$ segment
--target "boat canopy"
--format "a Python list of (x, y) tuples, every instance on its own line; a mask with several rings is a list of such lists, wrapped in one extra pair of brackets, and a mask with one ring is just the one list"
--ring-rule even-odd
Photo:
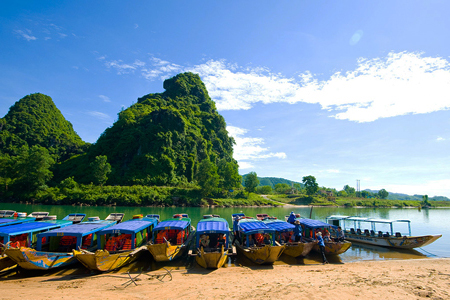
[(271, 234), (275, 232), (276, 231), (265, 224), (265, 223), (259, 220), (255, 219), (244, 219), (239, 221), (238, 226), (239, 231), (240, 231), (247, 235), (251, 234), (260, 233), (271, 233)]
[(335, 222), (339, 222), (339, 226), (340, 224), (346, 230), (346, 222), (353, 222), (353, 229), (361, 229), (361, 223), (365, 222), (370, 224), (371, 230), (377, 231), (376, 224), (382, 224), (389, 225), (390, 229), (390, 234), (394, 236), (394, 223), (406, 223), (408, 226), (408, 234), (411, 235), (410, 220), (402, 220), (404, 219), (396, 220), (380, 219), (363, 217), (351, 216), (347, 216), (333, 215), (326, 218), (327, 223), (330, 223), (336, 225)]
[(154, 218), (158, 220), (159, 222), (160, 218), (160, 215), (158, 214), (148, 214), (144, 217), (147, 218)]
[(225, 219), (221, 218), (211, 218), (207, 219), (204, 219), (200, 220), (197, 226), (197, 229), (196, 234), (199, 235), (207, 233), (218, 233), (229, 234), (230, 231), (228, 222)]
[(75, 223), (76, 222), (82, 222), (86, 216), (86, 214), (82, 213), (72, 213), (63, 218), (63, 220), (67, 220), (71, 221)]
[(232, 218), (234, 219), (236, 217), (243, 217), (246, 215), (243, 213), (234, 213), (236, 214), (232, 214)]
[(36, 232), (42, 232), (40, 231), (50, 230), (71, 225), (73, 223), (69, 221), (56, 220), (58, 221), (42, 221), (30, 222), (19, 224), (8, 226), (1, 227), (0, 232), (0, 237), (3, 237), (3, 243), (7, 243), (11, 238), (9, 237), (24, 234), (32, 234)]
[(160, 222), (153, 230), (153, 231), (166, 230), (171, 230), (169, 229), (176, 230), (183, 230), (187, 227), (190, 226), (191, 220), (192, 219), (187, 218), (183, 218), (179, 220), (175, 219), (171, 219)]
[(333, 228), (337, 228), (337, 226), (333, 225), (317, 220), (309, 219), (297, 218), (296, 221), (297, 219), (300, 223), (301, 224), (307, 227), (315, 229), (316, 228), (327, 228), (331, 227)]
[(0, 218), (0, 227), (13, 225), (18, 224), (20, 224), (35, 221), (35, 218), (16, 218), (18, 219), (10, 218)]
[(136, 233), (144, 229), (157, 224), (157, 219), (145, 218), (141, 218), (143, 219), (134, 219), (123, 222), (109, 227), (98, 232), (99, 235), (110, 234), (131, 234)]
[(289, 223), (281, 220), (275, 219), (267, 219), (262, 221), (271, 228), (278, 232), (286, 232), (293, 231), (295, 227), (295, 225)]

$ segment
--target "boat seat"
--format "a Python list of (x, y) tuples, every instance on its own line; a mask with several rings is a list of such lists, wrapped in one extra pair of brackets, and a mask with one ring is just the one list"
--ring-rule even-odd
[(395, 237), (401, 237), (402, 236), (400, 232), (396, 232), (395, 235)]
[(362, 234), (361, 229), (357, 229), (356, 233), (357, 231), (357, 234), (360, 234), (358, 235)]
[(390, 237), (390, 236), (389, 232), (385, 232), (387, 233), (383, 234), (383, 237)]
[(370, 236), (369, 230), (367, 229), (364, 230), (364, 235), (369, 236)]
[(382, 231), (378, 231), (378, 237), (383, 237), (383, 232)]
[(353, 228), (351, 228), (350, 231), (351, 234), (356, 234), (355, 229)]
[(374, 230), (370, 230), (370, 236), (375, 236), (375, 231)]

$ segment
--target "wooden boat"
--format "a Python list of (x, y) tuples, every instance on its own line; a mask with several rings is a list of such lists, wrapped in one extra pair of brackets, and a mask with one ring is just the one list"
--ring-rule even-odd
[[(327, 223), (337, 226), (341, 226), (344, 231), (345, 239), (354, 242), (379, 246), (403, 249), (411, 249), (425, 246), (432, 243), (442, 236), (441, 234), (435, 235), (412, 236), (411, 231), (410, 220), (392, 220), (368, 218), (344, 216), (330, 216), (326, 218)], [(407, 232), (395, 232), (394, 227), (394, 223), (397, 228), (407, 226)], [(388, 230), (384, 232), (380, 231), (381, 227)]]
[[(285, 249), (285, 245), (277, 245), (275, 241), (275, 230), (269, 227), (263, 222), (259, 220), (239, 214), (233, 214), (232, 217), (234, 219), (233, 226), (233, 233), (238, 236), (234, 240), (237, 250), (249, 259), (258, 264), (272, 264), (277, 260)], [(264, 241), (264, 235), (266, 238)]]
[(81, 222), (85, 219), (86, 215), (87, 214), (79, 213), (72, 213), (68, 215), (62, 220), (67, 220), (72, 221), (73, 224), (76, 224)]
[[(216, 269), (222, 267), (227, 260), (229, 255), (236, 255), (236, 248), (230, 245), (230, 235), (231, 231), (228, 222), (224, 219), (216, 215), (205, 215), (198, 223), (195, 235), (195, 245), (194, 250), (189, 250), (189, 255), (194, 256), (198, 264), (204, 268), (209, 268)], [(207, 243), (207, 246), (203, 246), (202, 243)]]
[(16, 211), (8, 210), (0, 210), (0, 218), (13, 218), (15, 213), (16, 213)]
[[(123, 220), (124, 216), (124, 213), (110, 213), (105, 219), (105, 221), (116, 221), (114, 222), (119, 223)], [(96, 216), (92, 217), (88, 217), (88, 222), (97, 222), (102, 221), (99, 216)]]
[(270, 219), (269, 218), (262, 220), (265, 224), (276, 231), (275, 236), (276, 242), (287, 247), (283, 250), (283, 254), (293, 257), (305, 257), (312, 250), (316, 243), (317, 242), (311, 241), (304, 241), (295, 242), (293, 236), (295, 225), (276, 219)]
[(9, 249), (18, 249), (22, 247), (27, 247), (32, 248), (36, 246), (37, 234), (50, 230), (67, 226), (72, 223), (69, 221), (36, 221), (34, 222), (28, 222), (16, 224), (8, 226), (0, 227), (0, 267), (0, 271), (4, 271), (9, 268), (16, 266), (16, 262), (6, 255)]
[(142, 218), (125, 221), (102, 230), (97, 233), (98, 250), (92, 252), (82, 249), (78, 250), (74, 250), (74, 255), (83, 265), (92, 270), (99, 271), (110, 271), (119, 268), (136, 260), (141, 252), (147, 250), (146, 244), (151, 240), (152, 230), (158, 223), (158, 219), (154, 218)]
[(97, 248), (97, 232), (115, 224), (115, 221), (102, 221), (100, 222), (85, 222), (74, 224), (61, 228), (48, 231), (37, 235), (37, 239), (36, 250), (29, 247), (11, 248), (5, 250), (5, 253), (21, 267), (25, 269), (46, 270), (60, 267), (64, 267), (77, 262), (72, 250), (80, 248), (95, 252)]
[[(327, 230), (331, 232), (331, 230), (335, 230), (337, 227), (321, 221), (317, 220), (302, 218), (297, 218), (302, 228), (302, 239), (306, 241), (311, 241), (316, 240), (316, 233), (320, 231), (321, 232)], [(338, 255), (343, 253), (347, 251), (351, 246), (351, 242), (345, 240), (343, 241), (334, 241), (332, 240), (328, 241), (324, 238), (325, 248), (325, 254), (330, 255)], [(316, 243), (313, 248), (314, 251), (319, 252), (319, 247)]]
[(49, 215), (49, 212), (33, 212), (28, 216), (33, 217), (38, 221), (42, 220)]
[(13, 225), (25, 223), (35, 221), (35, 218), (29, 217), (25, 217), (27, 218), (0, 218), (0, 227)]
[(170, 219), (160, 222), (153, 230), (152, 242), (146, 247), (156, 261), (171, 261), (181, 256), (189, 245), (193, 239), (195, 229), (191, 225), (191, 220), (187, 214), (175, 214), (172, 219)]

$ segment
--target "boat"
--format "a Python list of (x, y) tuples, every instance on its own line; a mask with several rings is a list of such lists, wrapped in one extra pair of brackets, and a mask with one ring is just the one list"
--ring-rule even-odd
[(2, 227), (0, 227), (0, 271), (5, 271), (5, 270), (16, 266), (16, 262), (5, 254), (10, 249), (18, 249), (21, 247), (35, 248), (38, 234), (46, 231), (63, 227), (70, 225), (71, 221), (39, 221), (20, 223)]
[[(350, 216), (333, 215), (326, 218), (326, 222), (337, 226), (341, 226), (344, 231), (345, 239), (354, 242), (401, 249), (410, 249), (422, 247), (432, 243), (441, 237), (441, 234), (433, 235), (411, 236), (411, 220), (393, 220), (369, 218)], [(407, 227), (407, 232), (404, 228), (404, 232), (393, 230)], [(386, 231), (380, 231), (381, 227)]]
[[(124, 213), (110, 213), (105, 219), (105, 221), (116, 221), (114, 222), (119, 223), (123, 220), (124, 216)], [(99, 216), (96, 216), (92, 217), (88, 217), (88, 222), (91, 222), (102, 221)]]
[(8, 210), (0, 210), (0, 218), (13, 218), (16, 213), (16, 211)]
[[(320, 232), (324, 232), (326, 229), (330, 232), (336, 230), (337, 226), (332, 225), (318, 220), (309, 219), (305, 218), (297, 218), (302, 228), (302, 239), (306, 241), (311, 241), (316, 240), (316, 233), (320, 231)], [(330, 255), (338, 255), (343, 253), (347, 251), (351, 246), (351, 242), (346, 240), (340, 241), (326, 240), (324, 235), (325, 250), (325, 254)], [(320, 252), (318, 245), (317, 244), (313, 246), (313, 251)]]
[(276, 231), (276, 242), (287, 247), (283, 250), (283, 254), (293, 257), (306, 257), (316, 244), (316, 242), (312, 241), (303, 241), (295, 242), (293, 236), (295, 225), (282, 221), (282, 220), (266, 218), (263, 221), (265, 224)]
[(203, 268), (218, 269), (224, 265), (229, 255), (236, 255), (236, 248), (230, 245), (230, 235), (231, 231), (228, 222), (224, 219), (217, 215), (205, 215), (198, 223), (195, 235), (195, 245), (194, 249), (189, 250), (189, 256), (194, 256), (198, 264)]
[(250, 260), (258, 264), (273, 264), (281, 255), (285, 248), (285, 245), (277, 245), (275, 239), (275, 230), (271, 228), (261, 221), (244, 215), (245, 214), (232, 214), (233, 221), (233, 231), (236, 236), (234, 242), (239, 253), (241, 253)]
[(115, 221), (102, 221), (100, 222), (84, 222), (67, 226), (42, 233), (37, 234), (37, 242), (35, 250), (30, 247), (10, 248), (5, 250), (6, 255), (16, 262), (19, 266), (25, 269), (40, 270), (46, 270), (60, 267), (64, 267), (77, 262), (73, 252), (74, 249), (82, 248), (90, 251), (94, 251), (98, 248), (97, 239), (97, 232), (115, 224)]
[(112, 226), (102, 230), (97, 233), (97, 238), (98, 250), (91, 252), (87, 250), (74, 250), (75, 257), (86, 267), (91, 270), (104, 272), (114, 270), (131, 263), (137, 259), (142, 252), (147, 250), (146, 244), (151, 240), (152, 230), (158, 223), (158, 218), (146, 218), (132, 219)]
[(49, 212), (31, 212), (33, 213), (29, 214), (30, 217), (34, 217), (36, 220), (37, 221), (42, 220), (46, 217), (49, 216)]
[(68, 215), (62, 220), (67, 220), (72, 221), (73, 224), (76, 224), (81, 222), (85, 219), (86, 215), (87, 214), (79, 213), (72, 213)]
[(35, 221), (35, 218), (29, 217), (25, 217), (27, 218), (0, 218), (0, 227), (13, 225), (25, 223)]
[(195, 230), (191, 224), (191, 220), (187, 214), (175, 214), (172, 219), (165, 220), (159, 223), (153, 230), (152, 240), (148, 246), (146, 247), (156, 261), (171, 261), (181, 256), (189, 246), (189, 245), (193, 239)]

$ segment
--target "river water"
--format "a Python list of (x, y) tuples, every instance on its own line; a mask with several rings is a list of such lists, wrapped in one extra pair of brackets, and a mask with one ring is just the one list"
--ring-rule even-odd
[[(228, 220), (231, 226), (231, 214), (241, 212), (249, 216), (254, 216), (258, 213), (266, 213), (277, 218), (282, 219), (292, 211), (299, 213), (303, 216), (324, 221), (327, 216), (334, 215), (369, 217), (387, 219), (406, 219), (411, 220), (411, 227), (412, 235), (442, 234), (442, 237), (433, 243), (424, 247), (409, 251), (403, 250), (397, 250), (374, 246), (368, 246), (354, 243), (348, 251), (329, 262), (342, 263), (366, 260), (412, 259), (430, 257), (450, 257), (450, 208), (421, 209), (411, 208), (354, 208), (332, 207), (314, 207), (311, 212), (311, 207), (246, 207), (224, 208), (173, 207), (106, 207), (54, 205), (40, 205), (1, 203), (0, 209), (9, 209), (21, 212), (46, 211), (53, 215), (57, 215), (60, 220), (69, 213), (84, 213), (88, 216), (99, 216), (102, 220), (111, 212), (125, 213), (125, 221), (137, 214), (159, 214), (162, 220), (169, 218), (176, 213), (188, 213), (195, 227), (204, 214), (217, 214)], [(311, 260), (316, 261), (321, 259), (312, 255)], [(299, 263), (308, 264), (308, 258)]]

